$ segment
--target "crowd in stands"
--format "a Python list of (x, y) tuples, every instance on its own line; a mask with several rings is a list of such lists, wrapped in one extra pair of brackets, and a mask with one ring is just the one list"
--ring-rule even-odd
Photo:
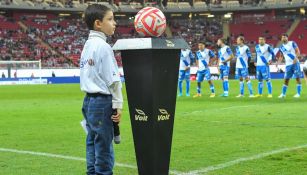
[[(11, 17), (0, 16), (0, 47), (1, 49), (0, 60), (37, 60), (41, 59), (43, 67), (77, 67), (82, 49), (88, 35), (88, 29), (80, 17), (60, 17), (53, 15), (46, 15), (40, 14), (38, 15), (19, 15)], [(198, 41), (206, 41), (206, 46), (217, 51), (216, 44), (217, 39), (223, 37), (223, 25), (221, 21), (213, 18), (209, 20), (197, 19), (173, 19), (168, 21), (171, 31), (172, 37), (181, 37), (185, 39), (191, 47), (193, 51), (197, 51), (197, 45)], [(228, 38), (229, 44), (234, 46), (236, 37), (240, 35), (245, 36), (248, 45), (253, 48), (257, 41), (257, 36), (265, 36), (270, 44), (276, 45), (279, 40), (278, 36), (287, 31), (293, 22), (293, 20), (276, 20), (270, 22), (266, 21), (261, 23), (253, 22), (234, 22), (230, 24), (230, 37)], [(123, 20), (117, 20), (118, 25), (114, 36), (108, 40), (111, 45), (115, 43), (118, 38), (126, 38), (139, 37), (135, 31), (133, 25), (133, 20)], [(295, 36), (295, 38), (304, 52), (307, 52), (307, 48), (303, 46), (305, 35), (307, 35), (307, 20), (303, 20), (298, 29), (301, 34)], [(115, 56), (119, 66), (122, 66), (120, 53), (116, 51)], [(18, 23), (23, 23), (24, 27)]]

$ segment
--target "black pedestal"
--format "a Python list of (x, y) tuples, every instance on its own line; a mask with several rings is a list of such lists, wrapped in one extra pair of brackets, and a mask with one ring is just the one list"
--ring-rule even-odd
[(132, 128), (138, 169), (139, 175), (165, 175), (169, 174), (169, 168), (172, 138), (176, 100), (180, 51), (181, 48), (188, 48), (187, 43), (182, 39), (176, 39), (168, 40), (164, 39), (142, 38), (140, 39), (128, 39), (118, 40), (112, 49), (117, 50), (121, 50), (128, 101)]

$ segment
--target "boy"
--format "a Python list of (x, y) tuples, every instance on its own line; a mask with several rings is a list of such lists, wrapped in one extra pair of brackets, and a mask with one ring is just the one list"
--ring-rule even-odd
[[(114, 34), (116, 23), (114, 20), (113, 12), (106, 6), (95, 4), (93, 4), (88, 6), (84, 13), (84, 19), (90, 31), (88, 39), (85, 44), (80, 59), (80, 86), (82, 91), (86, 93), (83, 104), (82, 111), (87, 124), (88, 134), (86, 140), (86, 149), (87, 171), (87, 175), (96, 175), (98, 174), (109, 175), (113, 174), (114, 158), (114, 154), (112, 142), (113, 138), (113, 122), (120, 122), (121, 115), (121, 111), (123, 103), (121, 88), (121, 83), (117, 65), (112, 48), (106, 42), (106, 37)], [(115, 110), (116, 114), (111, 115)]]

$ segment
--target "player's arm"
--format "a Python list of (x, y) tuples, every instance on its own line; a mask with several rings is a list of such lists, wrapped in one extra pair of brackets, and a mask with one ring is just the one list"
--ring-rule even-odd
[(233, 54), (231, 54), (229, 58), (224, 61), (224, 63), (226, 63), (230, 61), (234, 58), (235, 58)]
[(295, 64), (300, 61), (298, 60), (301, 58), (300, 51), (296, 43), (294, 41), (292, 42), (292, 46), (295, 50), (296, 56), (297, 57), (293, 59), (293, 64)]
[(271, 56), (268, 61), (268, 64), (271, 65), (273, 60), (275, 59), (275, 55), (274, 50), (270, 45), (268, 48), (268, 50), (271, 55)]
[(230, 55), (229, 58), (222, 62), (225, 63), (226, 63), (230, 61), (234, 58), (234, 56), (230, 48), (228, 46), (227, 50), (226, 50), (229, 55)]
[(252, 55), (249, 48), (248, 49), (247, 47), (246, 52), (248, 58), (248, 62), (251, 62), (252, 56)]
[(192, 64), (194, 62), (195, 58), (194, 54), (193, 54), (191, 50), (189, 54), (190, 60), (190, 64)]
[(257, 53), (256, 51), (254, 61), (254, 65), (257, 66), (257, 56), (258, 58)]
[(213, 51), (211, 50), (209, 50), (209, 55), (210, 59), (209, 62), (209, 66), (211, 66), (213, 61), (215, 60), (215, 55)]

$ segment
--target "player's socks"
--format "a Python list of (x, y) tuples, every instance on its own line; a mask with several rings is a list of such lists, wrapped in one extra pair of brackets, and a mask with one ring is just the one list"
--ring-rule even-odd
[(190, 96), (190, 81), (186, 81), (186, 96)]
[(247, 83), (250, 94), (251, 96), (253, 93), (252, 85), (251, 81), (248, 81)]
[(301, 95), (302, 85), (301, 84), (297, 84), (297, 94), (300, 95)]
[(262, 95), (263, 91), (263, 82), (258, 82), (258, 94), (261, 95)]
[(229, 81), (228, 80), (224, 80), (225, 86), (224, 91), (228, 92), (229, 90)]
[(242, 81), (240, 81), (240, 94), (243, 95), (244, 93), (244, 82)]
[(178, 83), (179, 89), (179, 94), (182, 94), (182, 87), (183, 81), (180, 80)]
[(268, 93), (268, 94), (272, 94), (272, 85), (271, 81), (267, 81)]
[(225, 81), (223, 79), (223, 89), (225, 92)]
[(198, 86), (197, 89), (197, 93), (200, 94), (201, 94), (201, 87)]
[(216, 93), (215, 92), (215, 89), (213, 83), (211, 86), (210, 84), (210, 89), (212, 94)]
[(287, 85), (283, 85), (282, 90), (282, 95), (284, 95), (285, 97), (287, 90), (288, 86)]

